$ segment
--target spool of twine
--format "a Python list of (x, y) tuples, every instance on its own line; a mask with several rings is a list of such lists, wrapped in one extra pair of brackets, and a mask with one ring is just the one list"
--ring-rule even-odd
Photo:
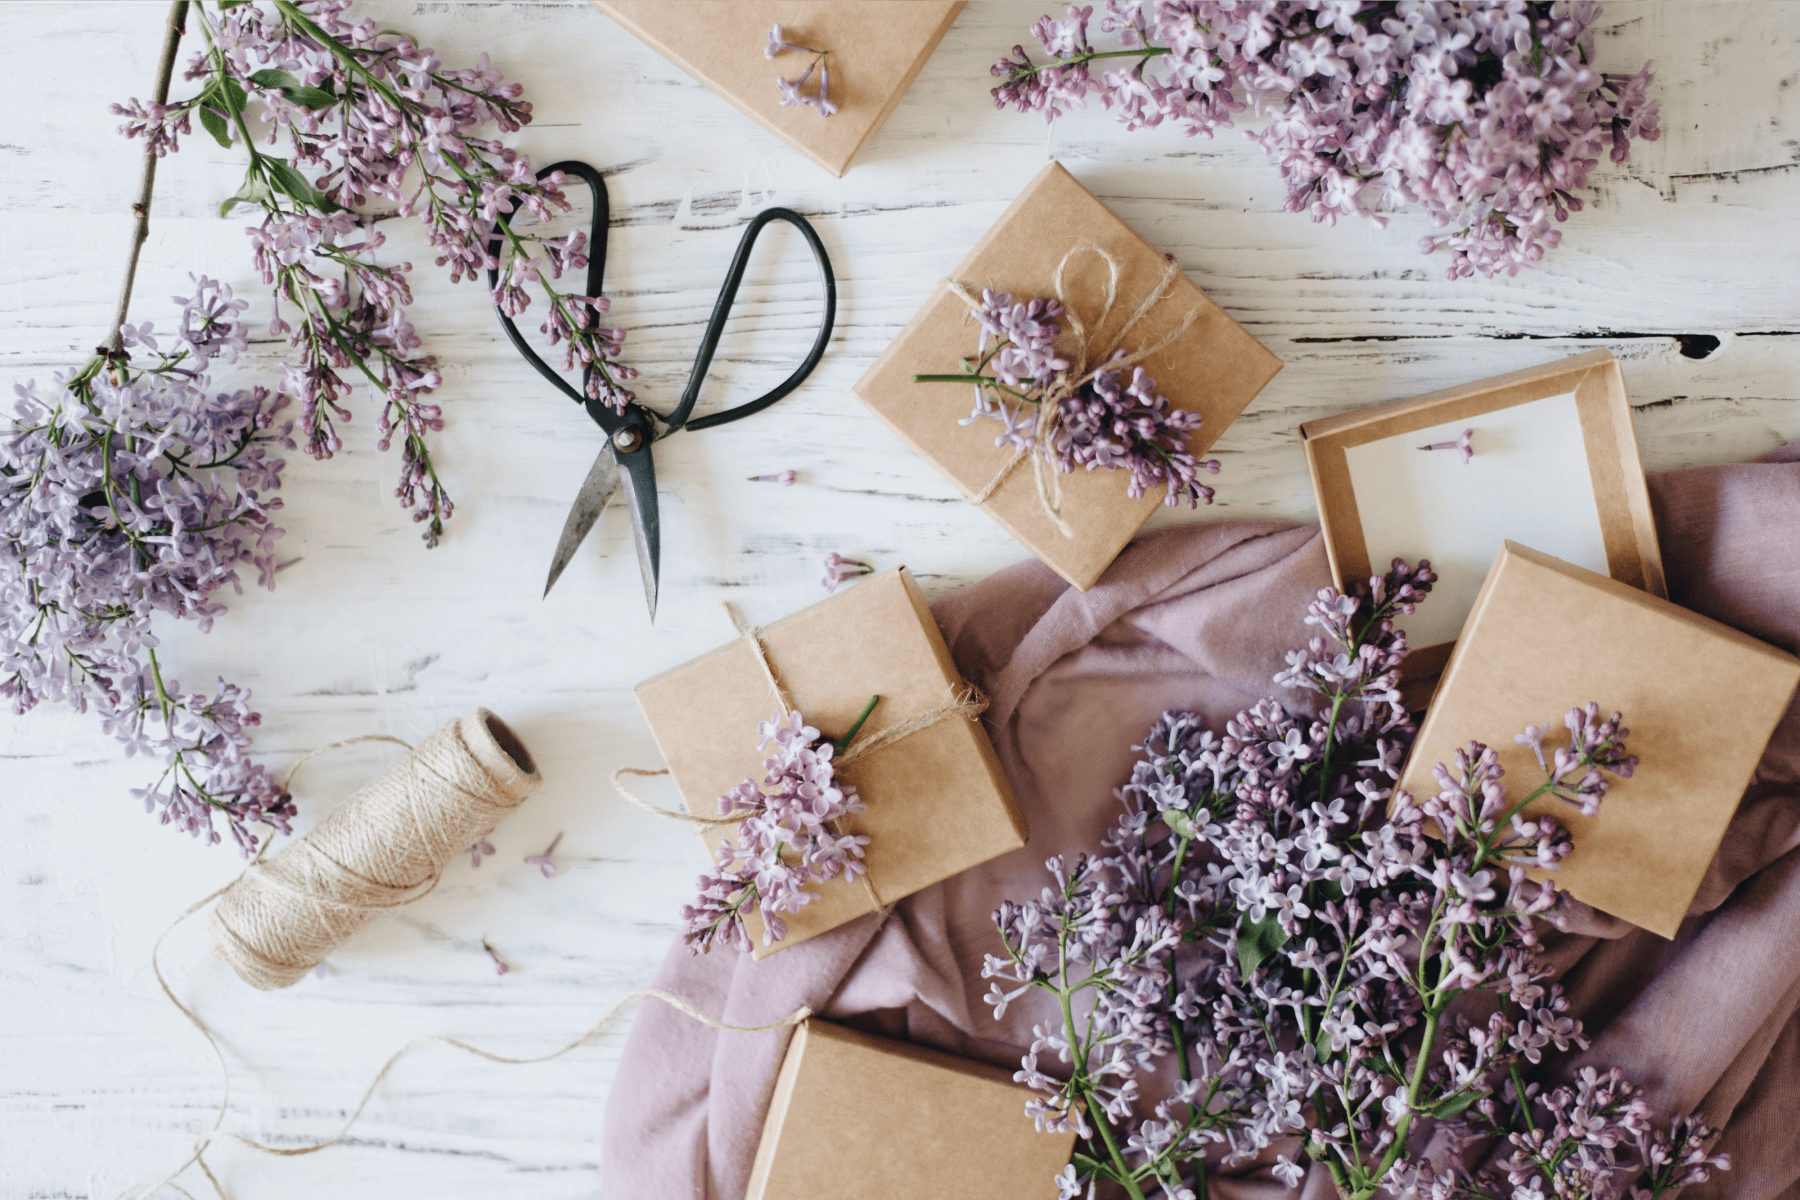
[(493, 712), (480, 708), (430, 734), (413, 750), (273, 858), (254, 863), (222, 894), (209, 922), (213, 952), (250, 985), (269, 991), (295, 984), (379, 912), (412, 903), (433, 890), (449, 862), (484, 837), (542, 781), (534, 760), (520, 738)]

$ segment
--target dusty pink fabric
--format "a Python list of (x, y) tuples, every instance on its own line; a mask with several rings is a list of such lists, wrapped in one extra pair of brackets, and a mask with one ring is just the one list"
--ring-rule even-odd
[[(999, 1064), (1012, 1064), (1047, 1009), (1016, 1003), (998, 1024), (982, 1001), (981, 956), (996, 944), (989, 916), (1000, 900), (1033, 895), (1044, 885), (1043, 859), (1093, 848), (1117, 810), (1112, 790), (1129, 774), (1132, 744), (1165, 708), (1193, 709), (1216, 724), (1276, 690), (1268, 681), (1307, 634), (1299, 613), (1328, 575), (1318, 530), (1255, 521), (1182, 526), (1135, 541), (1096, 588), (1080, 594), (1035, 563), (1020, 564), (933, 606), (962, 672), (990, 694), (989, 729), (1032, 829), (1028, 846), (903, 900), (885, 922), (870, 916), (760, 962), (727, 952), (696, 959), (675, 946), (655, 981), (732, 1024), (764, 1024), (804, 1004), (834, 1019)], [(1595, 914), (1553, 947), (1577, 1002), (1600, 1035), (1590, 1057), (1622, 1066), (1671, 1111), (1703, 1105), (1725, 1134), (1739, 1167), (1689, 1196), (1800, 1197), (1800, 1022), (1800, 712), (1790, 710), (1679, 938), (1671, 943)], [(608, 1106), (604, 1153), (608, 1197), (732, 1200), (742, 1197), (785, 1036), (714, 1032), (653, 1001), (637, 1017)], [(1800, 460), (1682, 471), (1652, 478), (1664, 552), (1676, 600), (1792, 650), (1800, 649)], [(1213, 1193), (1227, 1200), (1276, 1200), (1291, 1194), (1277, 1183), (1251, 1178), (1220, 1181)], [(1329, 1197), (1329, 1181), (1316, 1170), (1298, 1195)]]

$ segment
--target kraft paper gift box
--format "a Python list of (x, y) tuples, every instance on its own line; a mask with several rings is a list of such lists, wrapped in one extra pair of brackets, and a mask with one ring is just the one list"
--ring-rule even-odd
[(812, 1020), (797, 1028), (779, 1072), (745, 1200), (1048, 1200), (1059, 1195), (1055, 1177), (1070, 1160), (1076, 1135), (1039, 1133), (1023, 1109), (1031, 1093), (1011, 1080), (1011, 1071)]
[[(971, 385), (913, 381), (914, 374), (952, 373), (977, 350), (978, 325), (946, 281), (937, 290), (853, 389), (876, 416), (974, 501), (1014, 456), (994, 443), (996, 422), (958, 423), (971, 410)], [(1122, 264), (1115, 305), (1094, 340), (1103, 343), (1155, 289), (1169, 261), (1055, 162), (1030, 183), (950, 276), (976, 295), (984, 288), (1011, 293), (1017, 302), (1056, 295), (1054, 281), (1066, 254), (1087, 242), (1100, 246)], [(1202, 413), (1204, 423), (1190, 435), (1189, 448), (1201, 456), (1281, 368), (1281, 362), (1179, 272), (1170, 291), (1127, 335), (1126, 350), (1153, 345), (1193, 311), (1194, 324), (1141, 364), (1173, 406)], [(1085, 591), (1164, 500), (1161, 487), (1135, 499), (1127, 495), (1128, 471), (1102, 470), (1058, 474), (1062, 489), (1061, 514), (1072, 528), (1072, 537), (1059, 531), (1041, 503), (1030, 462), (1014, 470), (981, 505), (987, 514), (1061, 576)], [(1090, 323), (1103, 310), (1108, 272), (1099, 257), (1085, 253), (1069, 262), (1067, 296)]]
[(1552, 723), (1544, 753), (1569, 741), (1560, 719), (1570, 708), (1596, 701), (1604, 715), (1622, 712), (1628, 750), (1641, 760), (1630, 778), (1616, 780), (1593, 819), (1551, 796), (1533, 802), (1526, 813), (1547, 812), (1571, 829), (1574, 848), (1555, 873), (1532, 872), (1594, 907), (1668, 938), (1676, 933), (1752, 774), (1800, 679), (1800, 661), (1750, 636), (1623, 583), (1508, 541), (1492, 566), (1451, 657), (1399, 784), (1419, 800), (1439, 792), (1431, 770), (1473, 739), (1494, 748), (1515, 802), (1545, 779), (1531, 748), (1513, 740), (1529, 724)]
[[(816, 889), (818, 897), (785, 918), (789, 931), (779, 944), (763, 946), (761, 922), (753, 912), (745, 917), (758, 959), (807, 939), (907, 895), (1025, 843), (1026, 824), (980, 719), (956, 716), (931, 725), (842, 766), (843, 778), (855, 785), (867, 811), (844, 818), (844, 832), (865, 834), (869, 887), (840, 877)], [(770, 667), (792, 703), (825, 738), (842, 737), (874, 695), (882, 697), (850, 748), (888, 728), (954, 704), (964, 685), (918, 585), (904, 567), (865, 577), (834, 596), (766, 627), (759, 636)], [(750, 638), (741, 638), (637, 686), (636, 696), (690, 813), (716, 818), (718, 797), (746, 778), (762, 780), (767, 752), (758, 750), (757, 725), (769, 719), (779, 703)], [(736, 836), (734, 824), (703, 833), (708, 853), (724, 838)]]
[[(759, 124), (835, 176), (842, 176), (855, 156), (887, 120), (964, 6), (961, 0), (886, 0), (882, 3), (828, 0), (732, 0), (592, 0), (596, 8)], [(815, 56), (789, 51), (769, 60), (763, 54), (771, 26), (781, 25), (786, 43), (828, 51), (829, 97), (839, 110), (827, 119), (808, 106), (781, 106), (777, 78), (798, 79)], [(805, 95), (815, 95), (819, 75), (816, 69), (802, 89)]]
[[(1655, 595), (1666, 596), (1659, 548), (1621, 367), (1608, 350), (1597, 351), (1461, 386), (1304, 423), (1300, 425), (1331, 568), (1339, 587), (1384, 572), (1393, 558), (1428, 559), (1440, 577), (1428, 602), (1397, 623), (1413, 647), (1401, 671), (1410, 698), (1438, 678), (1501, 541), (1510, 537)], [(1474, 456), (1465, 463), (1456, 450), (1421, 451), (1423, 445), (1452, 441), (1471, 428)]]

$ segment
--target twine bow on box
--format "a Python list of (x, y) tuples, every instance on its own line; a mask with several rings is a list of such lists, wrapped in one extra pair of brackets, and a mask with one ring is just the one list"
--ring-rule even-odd
[[(1167, 296), (1182, 273), (1179, 263), (1168, 256), (1157, 282), (1110, 337), (1098, 340), (1117, 306), (1121, 266), (1119, 259), (1091, 240), (1074, 246), (1059, 261), (1053, 279), (1053, 291), (1062, 308), (1072, 341), (1068, 354), (1069, 366), (1036, 396), (1037, 413), (1033, 428), (1032, 449), (1016, 448), (1012, 456), (979, 491), (965, 491), (965, 498), (978, 506), (987, 502), (1028, 455), (1032, 456), (1038, 498), (1044, 514), (1064, 537), (1074, 537), (1073, 530), (1061, 514), (1062, 494), (1059, 471), (1052, 457), (1064, 416), (1064, 402), (1103, 372), (1128, 370), (1171, 345), (1198, 320), (1199, 308), (1190, 308), (1175, 326), (1151, 344), (1120, 353), (1128, 335)], [(1091, 327), (1083, 318), (1067, 287), (1066, 275), (1071, 262), (1084, 253), (1091, 253), (1106, 263), (1108, 278), (1103, 305)], [(976, 315), (984, 309), (981, 299), (967, 286), (956, 279), (945, 279), (946, 287)]]

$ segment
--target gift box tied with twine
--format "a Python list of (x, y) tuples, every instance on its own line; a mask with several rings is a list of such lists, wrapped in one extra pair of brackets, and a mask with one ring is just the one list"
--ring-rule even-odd
[[(1082, 361), (1064, 379), (1072, 390), (1115, 349), (1123, 349), (1150, 376), (1173, 407), (1200, 414), (1203, 423), (1186, 438), (1190, 453), (1203, 456), (1281, 367), (1281, 362), (1188, 278), (1173, 259), (1148, 242), (1058, 164), (1050, 163), (1027, 187), (948, 277), (854, 387), (859, 400), (1041, 561), (1080, 589), (1091, 586), (1164, 499), (1159, 486), (1136, 498), (1128, 495), (1129, 472), (1101, 469), (1055, 474), (1054, 482), (1018, 462), (1014, 450), (996, 444), (992, 424), (962, 425), (970, 409), (970, 387), (914, 378), (952, 372), (976, 350), (979, 336), (969, 302), (984, 289), (1010, 293), (1016, 302), (1059, 296), (1067, 305), (1058, 350)], [(1229, 462), (1216, 486), (1230, 489)]]
[(863, 579), (846, 591), (761, 629), (751, 629), (730, 643), (637, 686), (637, 697), (692, 819), (707, 821), (701, 832), (709, 851), (734, 834), (734, 822), (719, 823), (718, 798), (738, 783), (763, 776), (757, 726), (778, 709), (798, 709), (809, 724), (833, 738), (847, 732), (875, 694), (882, 698), (845, 755), (844, 777), (855, 785), (867, 811), (845, 818), (843, 832), (866, 835), (867, 885), (837, 879), (819, 889), (810, 903), (787, 917), (787, 937), (773, 946), (763, 945), (761, 923), (753, 914), (746, 919), (758, 959), (873, 911), (878, 911), (913, 892), (1024, 844), (1026, 825), (978, 715), (981, 701), (964, 685), (921, 592), (904, 567)]

